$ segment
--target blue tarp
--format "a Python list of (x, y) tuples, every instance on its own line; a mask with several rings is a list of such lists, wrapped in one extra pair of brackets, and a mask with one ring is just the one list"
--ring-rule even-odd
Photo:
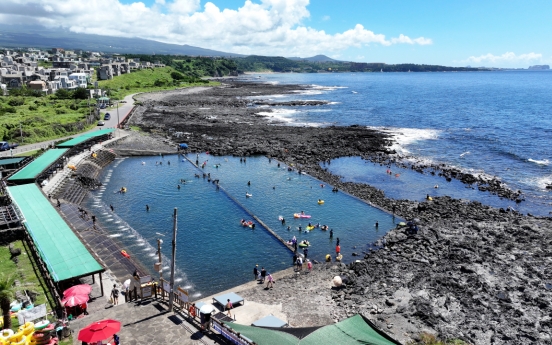
[(188, 147), (189, 146), (185, 143), (180, 143), (179, 145), (180, 149), (187, 149)]

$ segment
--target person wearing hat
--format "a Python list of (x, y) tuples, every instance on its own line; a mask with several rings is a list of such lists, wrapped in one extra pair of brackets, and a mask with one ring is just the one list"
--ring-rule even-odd
[(258, 264), (256, 265), (255, 266), (253, 271), (254, 275), (254, 280), (258, 280), (258, 272), (259, 274), (258, 268)]

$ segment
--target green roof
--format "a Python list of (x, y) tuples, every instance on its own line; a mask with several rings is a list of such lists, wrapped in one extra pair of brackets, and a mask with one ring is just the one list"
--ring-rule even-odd
[[(373, 324), (358, 314), (355, 316), (331, 325), (321, 327), (311, 332), (307, 329), (294, 328), (288, 329), (284, 328), (280, 329), (256, 327), (236, 324), (234, 323), (226, 323), (224, 324), (259, 345), (318, 345), (329, 344), (352, 345), (396, 345), (401, 343), (399, 343), (383, 333), (375, 329)], [(301, 331), (306, 330), (307, 335), (301, 339), (291, 334), (306, 334)]]
[(14, 157), (12, 158), (4, 159), (0, 159), (0, 164), (1, 166), (6, 165), (18, 163), (28, 157)]
[(24, 224), (34, 242), (54, 281), (56, 282), (104, 271), (103, 267), (98, 263), (79, 239), (69, 227), (53, 206), (42, 193), (35, 183), (11, 187), (7, 189), (13, 201), (18, 207), (25, 219)]
[(103, 129), (95, 131), (86, 133), (82, 135), (75, 138), (69, 140), (63, 143), (57, 145), (57, 147), (63, 148), (64, 147), (73, 147), (94, 137), (96, 137), (111, 133), (115, 130), (113, 129)]
[(40, 156), (22, 169), (9, 178), (8, 181), (23, 181), (27, 180), (32, 183), (38, 176), (64, 154), (68, 149), (50, 149), (45, 152)]

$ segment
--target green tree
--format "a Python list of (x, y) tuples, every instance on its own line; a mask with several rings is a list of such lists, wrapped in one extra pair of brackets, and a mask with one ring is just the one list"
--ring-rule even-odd
[(4, 325), (3, 328), (6, 329), (10, 329), (11, 325), (10, 304), (15, 295), (15, 285), (14, 287), (15, 278), (12, 276), (7, 276), (1, 273), (0, 278), (0, 308), (2, 311)]
[(67, 99), (71, 97), (71, 95), (69, 91), (65, 89), (58, 89), (55, 94), (56, 98), (61, 99)]
[(89, 93), (87, 89), (78, 87), (80, 88), (75, 89), (72, 94), (72, 98), (77, 99), (87, 99), (89, 95)]

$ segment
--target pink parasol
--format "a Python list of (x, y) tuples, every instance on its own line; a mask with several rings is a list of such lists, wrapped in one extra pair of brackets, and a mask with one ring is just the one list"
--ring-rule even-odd
[(89, 300), (89, 296), (87, 295), (72, 295), (74, 296), (69, 296), (64, 298), (61, 302), (64, 306), (71, 307), (85, 303)]
[(63, 292), (64, 297), (67, 297), (75, 295), (87, 295), (91, 293), (92, 289), (91, 285), (85, 284), (79, 284), (81, 285), (76, 285), (69, 288)]
[(119, 321), (110, 319), (106, 319), (95, 322), (80, 330), (77, 339), (88, 343), (93, 343), (107, 339), (119, 332), (121, 325)]

